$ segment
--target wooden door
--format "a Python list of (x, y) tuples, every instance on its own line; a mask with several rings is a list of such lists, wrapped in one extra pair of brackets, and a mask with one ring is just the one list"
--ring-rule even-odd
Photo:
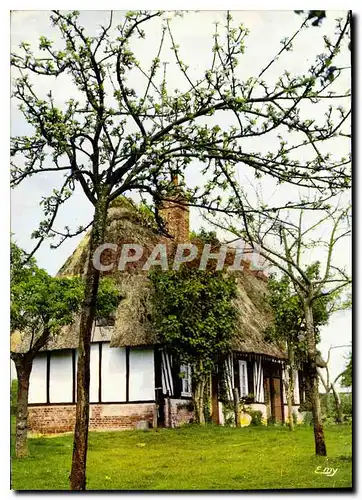
[(164, 427), (165, 425), (165, 397), (162, 392), (162, 387), (158, 388), (156, 388), (156, 398), (157, 418), (157, 426), (160, 427)]
[(274, 419), (279, 422), (283, 421), (283, 414), (282, 389), (281, 378), (273, 377), (272, 380), (272, 411)]

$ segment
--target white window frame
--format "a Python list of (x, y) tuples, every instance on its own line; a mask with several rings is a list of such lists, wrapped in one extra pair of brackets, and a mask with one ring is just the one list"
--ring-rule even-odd
[[(248, 394), (248, 379), (247, 366), (247, 362), (244, 360), (239, 360), (239, 372), (240, 392), (240, 398), (245, 398)], [(243, 387), (245, 388), (245, 392), (244, 394)], [(243, 368), (244, 366), (244, 374), (243, 371), (242, 366)], [(244, 376), (244, 381), (243, 378), (243, 374)]]
[[(191, 365), (189, 364), (183, 364), (181, 365), (180, 366), (180, 373), (183, 373), (184, 375), (181, 379), (182, 383), (181, 396), (187, 397), (191, 397), (192, 395), (192, 382), (191, 369)], [(189, 388), (189, 390), (186, 389)]]

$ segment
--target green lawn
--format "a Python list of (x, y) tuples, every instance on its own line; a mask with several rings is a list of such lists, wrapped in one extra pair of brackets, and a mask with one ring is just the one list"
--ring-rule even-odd
[[(310, 488), (349, 488), (352, 484), (352, 429), (350, 425), (334, 426), (325, 428), (328, 458), (314, 457), (313, 427), (301, 426), (291, 433), (284, 427), (251, 427), (238, 429), (214, 426), (202, 428), (195, 426), (186, 426), (179, 429), (90, 433), (87, 478), (87, 488), (94, 490), (224, 490)], [(30, 438), (30, 457), (22, 460), (12, 459), (12, 488), (16, 490), (65, 490), (69, 488), (68, 478), (72, 451), (72, 435), (50, 438)], [(332, 477), (316, 473), (316, 466), (338, 469)]]

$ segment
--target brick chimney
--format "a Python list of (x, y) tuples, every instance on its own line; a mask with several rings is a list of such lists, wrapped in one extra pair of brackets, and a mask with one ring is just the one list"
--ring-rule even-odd
[[(185, 205), (181, 205), (187, 201), (181, 191), (177, 189), (170, 195), (168, 200), (163, 201), (159, 211), (160, 215), (165, 222), (167, 231), (174, 237), (174, 241), (178, 243), (189, 242), (189, 206)], [(175, 175), (172, 180), (174, 185), (178, 187), (178, 179)]]

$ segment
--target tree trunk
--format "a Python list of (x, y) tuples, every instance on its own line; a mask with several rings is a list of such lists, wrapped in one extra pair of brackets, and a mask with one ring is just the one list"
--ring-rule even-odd
[(238, 389), (236, 388), (235, 387), (233, 391), (234, 403), (234, 409), (235, 421), (235, 425), (236, 427), (240, 427), (240, 405)]
[(315, 454), (318, 456), (327, 456), (322, 420), (320, 401), (319, 394), (317, 366), (316, 364), (317, 358), (315, 335), (314, 326), (312, 306), (311, 300), (306, 299), (304, 302), (308, 354), (308, 364), (310, 384), (311, 389), (310, 393), (313, 419), (315, 443)]
[(21, 458), (28, 456), (28, 442), (27, 438), (28, 424), (28, 404), (29, 382), (33, 358), (30, 357), (23, 354), (16, 354), (11, 356), (14, 362), (16, 367), (18, 383), (17, 400), (16, 423), (16, 429), (15, 452), (16, 457)]
[(196, 382), (195, 387), (194, 396), (195, 416), (196, 422), (201, 425), (205, 425), (205, 419), (203, 403), (204, 399), (204, 388), (205, 384), (203, 380), (201, 379)]
[(199, 421), (200, 425), (205, 425), (205, 421), (204, 402), (204, 398), (205, 382), (206, 381), (202, 380), (200, 386), (200, 391), (199, 406), (200, 410), (199, 417)]
[(294, 376), (293, 370), (294, 366), (294, 354), (289, 341), (288, 344), (288, 358), (289, 362), (288, 371), (288, 378), (286, 396), (287, 394), (288, 417), (288, 424), (290, 431), (294, 430), (293, 411), (293, 402), (294, 384), (294, 380), (293, 376)]
[(333, 383), (331, 383), (331, 387), (333, 394), (335, 403), (336, 411), (336, 422), (338, 423), (342, 423), (343, 419), (343, 415), (341, 405), (340, 398), (338, 392), (337, 392)]
[(290, 430), (294, 430), (293, 411), (293, 386), (290, 381), (290, 377), (293, 376), (293, 369), (289, 367), (288, 370), (288, 374), (289, 380), (287, 384), (286, 391), (287, 400), (288, 412), (288, 426)]
[(96, 204), (90, 240), (90, 247), (87, 271), (86, 276), (84, 300), (82, 308), (80, 324), (78, 360), (77, 369), (77, 396), (76, 417), (73, 448), (73, 453), (70, 480), (70, 490), (84, 491), (86, 488), (86, 467), (88, 436), (89, 414), (89, 393), (90, 371), (90, 351), (91, 335), (96, 309), (96, 301), (100, 275), (100, 271), (93, 266), (93, 256), (95, 251), (100, 245), (104, 243), (104, 238), (108, 206), (108, 199), (109, 189), (107, 185), (103, 189)]

